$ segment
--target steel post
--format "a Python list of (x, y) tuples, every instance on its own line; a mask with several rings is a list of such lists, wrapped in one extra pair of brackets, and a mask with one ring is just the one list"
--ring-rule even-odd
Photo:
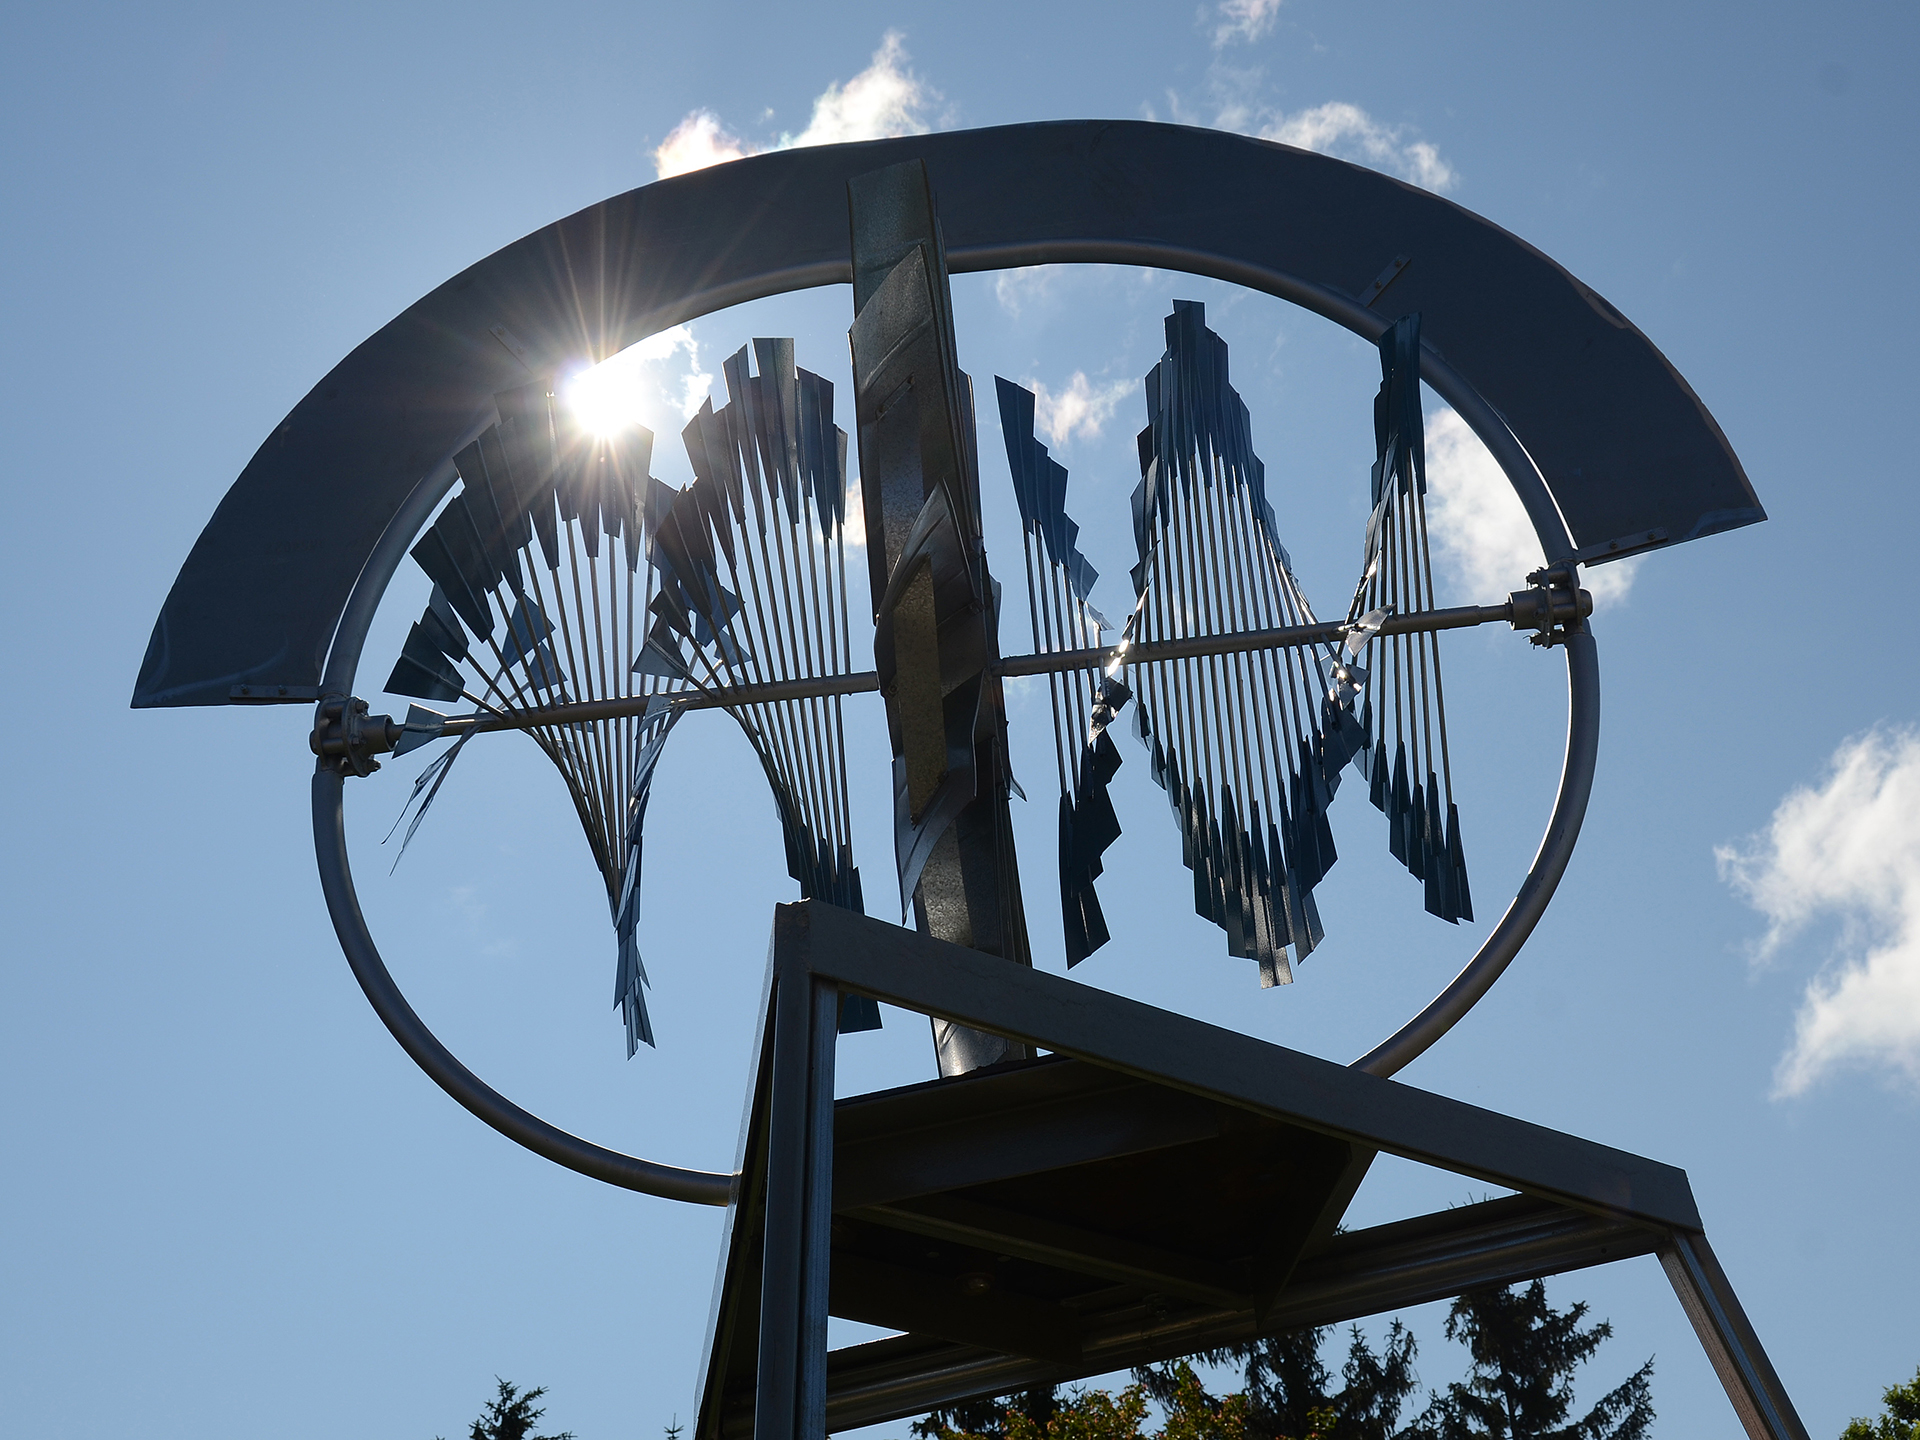
[(1674, 1230), (1659, 1253), (1663, 1268), (1751, 1440), (1808, 1440), (1808, 1435), (1702, 1231)]
[(828, 982), (816, 981), (802, 965), (777, 971), (772, 1002), (773, 1036), (769, 1100), (767, 1174), (754, 1427), (754, 1440), (825, 1440), (826, 1368), (832, 1170), (834, 1057), (837, 1037), (838, 991)]

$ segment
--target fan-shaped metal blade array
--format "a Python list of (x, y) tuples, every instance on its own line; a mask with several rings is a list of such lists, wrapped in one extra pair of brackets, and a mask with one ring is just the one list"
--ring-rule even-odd
[[(1302, 960), (1324, 936), (1312, 891), (1337, 858), (1326, 814), (1342, 768), (1358, 744), (1357, 726), (1340, 703), (1321, 711), (1335, 654), (1302, 647), (1154, 661), (1137, 666), (1138, 726), (1156, 781), (1166, 790), (1183, 837), (1183, 858), (1194, 874), (1196, 911), (1227, 931), (1229, 953), (1258, 961), (1263, 985), (1291, 980), (1287, 946)], [(1314, 616), (1292, 573), (1266, 490), (1263, 464), (1252, 449), (1248, 409), (1229, 383), (1227, 346), (1206, 325), (1203, 305), (1178, 300), (1166, 322), (1167, 351), (1145, 380), (1149, 424), (1137, 437), (1142, 477), (1134, 497), (1136, 606), (1123, 645), (1314, 623)]]
[[(654, 576), (640, 567), (646, 539), (675, 492), (649, 475), (653, 435), (640, 427), (615, 440), (582, 435), (555, 405), (548, 385), (539, 382), (496, 397), (500, 419), (455, 458), (461, 485), (411, 552), (435, 587), (386, 685), (387, 691), (434, 701), (466, 700), (497, 715), (520, 715), (571, 702), (652, 697), (639, 713), (590, 722), (536, 723), (524, 727), (562, 773), (608, 893), (620, 946), (615, 998), (627, 1026), (629, 1049), (653, 1038), (641, 991), (646, 978), (634, 939), (642, 820), (661, 747), (677, 715), (667, 696), (685, 685), (679, 678), (632, 674), (627, 663), (653, 597)], [(471, 732), (423, 773), (408, 803), (420, 802), (408, 830), (409, 839)], [(399, 751), (416, 748), (438, 735), (440, 715), (414, 706)]]
[[(847, 436), (833, 424), (833, 385), (794, 364), (793, 341), (757, 339), (752, 347), (759, 374), (750, 374), (745, 346), (723, 366), (730, 402), (717, 413), (708, 402), (683, 432), (696, 480), (676, 497), (659, 524), (651, 554), (661, 580), (650, 607), (656, 616), (634, 668), (679, 678), (702, 690), (765, 685), (852, 674), (845, 551)], [(753, 744), (771, 786), (786, 843), (789, 870), (807, 897), (863, 911), (859, 872), (852, 860), (842, 696), (830, 695), (726, 705)], [(841, 1013), (843, 1029), (873, 1029), (880, 1024), (877, 1003), (849, 995)]]
[[(1124, 685), (1095, 665), (1079, 671), (1047, 672), (1060, 789), (1059, 857), (1066, 958), (1069, 969), (1105, 944), (1111, 937), (1094, 886), (1103, 869), (1102, 855), (1122, 831), (1107, 789), (1122, 760), (1106, 728), (1130, 694)], [(1077, 547), (1079, 528), (1064, 510), (1068, 472), (1034, 436), (1036, 395), (1004, 378), (995, 377), (1000, 416), (1021, 521), (1034, 652), (1043, 653), (1095, 650), (1111, 624), (1088, 600), (1097, 572)]]
[[(1376, 659), (1360, 717), (1366, 740), (1358, 758), (1369, 779), (1370, 799), (1388, 816), (1390, 852), (1425, 884), (1425, 909), (1450, 923), (1474, 918), (1451, 774), (1438, 633), (1424, 631), (1380, 637), (1386, 653)], [(1410, 614), (1435, 608), (1426, 508), (1423, 419), (1419, 380), (1419, 314), (1401, 318), (1380, 340), (1383, 381), (1375, 401), (1376, 458), (1362, 574), (1351, 606), (1349, 651), (1357, 656), (1366, 628), (1388, 613)], [(1353, 686), (1338, 682), (1350, 698)]]
[[(542, 383), (498, 396), (499, 421), (456, 458), (462, 485), (412, 551), (435, 587), (386, 685), (389, 692), (442, 702), (463, 698), (529, 732), (564, 776), (608, 892), (619, 948), (614, 997), (626, 1026), (628, 1053), (653, 1040), (636, 932), (644, 821), (653, 777), (666, 740), (692, 694), (714, 692), (753, 744), (773, 791), (791, 871), (806, 896), (861, 910), (860, 878), (852, 857), (840, 696), (734, 701), (736, 688), (851, 673), (845, 574), (846, 435), (834, 426), (832, 384), (795, 366), (790, 339), (754, 342), (760, 374), (750, 374), (745, 347), (725, 365), (730, 402), (717, 413), (709, 401), (683, 432), (696, 480), (679, 492), (648, 475), (654, 436), (639, 426), (615, 440), (581, 436)], [(469, 730), (415, 782), (409, 839), (473, 730)], [(416, 705), (396, 750), (401, 754), (436, 738), (446, 717)], [(542, 713), (558, 705), (621, 700), (631, 712), (606, 719), (550, 719)], [(847, 1029), (878, 1026), (877, 1005), (851, 997), (842, 1018)]]

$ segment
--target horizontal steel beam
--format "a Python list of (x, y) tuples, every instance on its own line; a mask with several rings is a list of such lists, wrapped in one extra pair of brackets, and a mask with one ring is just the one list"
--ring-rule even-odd
[(1073, 1309), (1041, 1299), (993, 1290), (969, 1292), (952, 1277), (940, 1277), (856, 1255), (837, 1253), (831, 1259), (832, 1314), (875, 1326), (938, 1337), (964, 1345), (1009, 1347), (1034, 1360), (1074, 1366), (1079, 1361), (1081, 1316)]
[[(1337, 1236), (1303, 1262), (1263, 1324), (1246, 1308), (1194, 1307), (1134, 1299), (1105, 1313), (1091, 1308), (1083, 1314), (1080, 1360), (1068, 1366), (910, 1335), (844, 1348), (829, 1356), (827, 1422), (831, 1432), (918, 1414), (939, 1405), (1164, 1359), (1303, 1327), (1334, 1324), (1452, 1296), (1481, 1285), (1506, 1284), (1657, 1252), (1665, 1238), (1663, 1230), (1582, 1213), (1529, 1197), (1509, 1197)], [(735, 1434), (737, 1412), (729, 1415), (725, 1433)]]
[(1001, 1253), (1117, 1284), (1141, 1286), (1211, 1306), (1238, 1310), (1253, 1304), (1245, 1275), (1231, 1266), (959, 1197), (942, 1195), (907, 1203), (870, 1206), (850, 1212), (853, 1218), (933, 1239)]
[(1585, 1209), (1691, 1229), (1702, 1224), (1686, 1176), (1675, 1167), (1359, 1071), (1049, 974), (815, 901), (779, 906), (775, 947), (801, 957), (815, 976), (896, 1006), (963, 1023), (1243, 1108), (1342, 1140)]
[(904, 1131), (863, 1121), (862, 1109), (882, 1110), (882, 1102), (841, 1102), (836, 1113), (834, 1204), (837, 1211), (890, 1204), (1082, 1164), (1192, 1144), (1222, 1134), (1236, 1113), (1228, 1107), (1189, 1093), (1095, 1069), (1087, 1078), (1104, 1082), (1098, 1089), (1038, 1098), (1022, 1091), (1006, 1105), (931, 1122), (923, 1105), (908, 1112), (919, 1123)]

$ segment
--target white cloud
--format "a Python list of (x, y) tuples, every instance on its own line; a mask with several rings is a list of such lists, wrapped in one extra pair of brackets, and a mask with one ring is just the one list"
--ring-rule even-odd
[(810, 123), (797, 135), (782, 135), (778, 148), (839, 143), (926, 132), (928, 127), (921, 116), (936, 97), (926, 84), (908, 68), (903, 34), (889, 30), (867, 69), (842, 85), (832, 84), (815, 100)]
[(1231, 43), (1255, 41), (1271, 29), (1282, 0), (1221, 0), (1216, 11), (1219, 21), (1214, 33), (1213, 43), (1217, 49)]
[[(936, 92), (909, 68), (903, 34), (889, 30), (867, 68), (843, 84), (834, 81), (815, 99), (809, 124), (798, 133), (783, 133), (771, 149), (848, 142), (927, 132), (926, 113), (939, 98)], [(712, 110), (700, 109), (688, 113), (653, 154), (659, 179), (756, 153), (762, 148), (729, 133)]]
[(1051, 297), (1057, 272), (1052, 266), (1016, 267), (999, 271), (994, 282), (994, 291), (997, 302), (1010, 314), (1017, 318), (1028, 305), (1042, 303)]
[[(1495, 603), (1525, 584), (1525, 575), (1543, 565), (1543, 552), (1525, 510), (1502, 470), (1472, 430), (1448, 407), (1426, 416), (1426, 452), (1430, 536), (1440, 561), (1465, 591), (1459, 603)], [(1619, 602), (1627, 595), (1640, 560), (1629, 558), (1582, 570), (1582, 583), (1593, 595), (1597, 609)]]
[(1756, 958), (1770, 959), (1815, 920), (1828, 916), (1840, 920), (1840, 934), (1822, 971), (1807, 984), (1790, 1047), (1775, 1070), (1774, 1095), (1797, 1096), (1833, 1070), (1848, 1066), (1889, 1070), (1920, 1087), (1920, 735), (1911, 729), (1876, 729), (1840, 745), (1819, 788), (1797, 787), (1779, 804), (1767, 830), (1743, 847), (1716, 848), (1721, 874), (1769, 921)]
[(1266, 116), (1252, 133), (1271, 141), (1356, 161), (1397, 175), (1436, 193), (1451, 188), (1459, 177), (1431, 142), (1407, 138), (1407, 128), (1376, 121), (1367, 111), (1349, 102), (1333, 101), (1288, 115)]
[(1082, 371), (1076, 371), (1062, 390), (1053, 393), (1043, 382), (1031, 379), (1026, 383), (1036, 396), (1036, 430), (1046, 432), (1054, 446), (1062, 445), (1076, 433), (1097, 437), (1118, 406), (1135, 388), (1134, 382), (1122, 379), (1096, 387)]
[[(1379, 121), (1361, 106), (1345, 101), (1332, 101), (1288, 114), (1264, 100), (1265, 71), (1258, 66), (1238, 67), (1217, 60), (1208, 67), (1205, 84), (1212, 126), (1368, 165), (1437, 192), (1451, 189), (1460, 178), (1433, 143), (1419, 138), (1409, 127)], [(1186, 124), (1209, 124), (1178, 92), (1167, 92), (1173, 120)]]
[[(842, 535), (846, 549), (864, 551), (866, 536), (864, 521), (864, 501), (859, 475), (851, 474), (848, 479), (845, 519), (842, 528)], [(850, 460), (857, 460), (857, 456), (850, 455)]]
[(669, 134), (666, 139), (654, 152), (657, 176), (662, 179), (740, 158), (751, 152), (741, 139), (725, 130), (717, 115), (704, 108), (689, 113)]

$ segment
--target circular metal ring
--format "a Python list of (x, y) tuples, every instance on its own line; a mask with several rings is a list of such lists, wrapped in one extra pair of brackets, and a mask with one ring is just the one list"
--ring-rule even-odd
[[(347, 959), (375, 1011), (416, 1064), (467, 1110), (509, 1138), (549, 1160), (611, 1184), (675, 1200), (723, 1205), (731, 1199), (734, 1176), (659, 1164), (603, 1147), (554, 1127), (491, 1089), (445, 1048), (407, 1002), (379, 954), (355, 895), (345, 837), (342, 776), (322, 764), (312, 784), (316, 856), (328, 907)], [(1539, 849), (1512, 903), (1465, 967), (1421, 1012), (1353, 1065), (1371, 1074), (1390, 1076), (1432, 1045), (1466, 1014), (1512, 961), (1538, 922), (1565, 871), (1584, 818), (1597, 762), (1600, 682), (1592, 632), (1583, 623), (1568, 642), (1569, 723), (1566, 756), (1553, 809)], [(1178, 246), (1089, 239), (952, 250), (948, 257), (952, 272), (968, 273), (1047, 264), (1097, 263), (1140, 265), (1189, 273), (1255, 289), (1308, 309), (1371, 341), (1378, 341), (1388, 322), (1345, 296), (1278, 271)], [(321, 688), (324, 695), (350, 695), (367, 628), (408, 546), (454, 481), (449, 457), (422, 481), (392, 520), (358, 580), (335, 635)], [(1430, 347), (1422, 347), (1422, 378), (1473, 429), (1512, 483), (1549, 558), (1572, 549), (1559, 510), (1526, 452), (1491, 407)], [(766, 276), (769, 287), (752, 296), (735, 293), (687, 319), (754, 298), (851, 280), (850, 271), (831, 273), (815, 268)]]

